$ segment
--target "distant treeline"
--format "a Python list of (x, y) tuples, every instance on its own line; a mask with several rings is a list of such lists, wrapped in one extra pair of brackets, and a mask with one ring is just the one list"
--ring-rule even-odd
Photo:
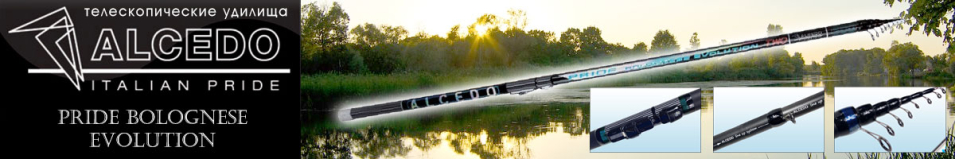
[(861, 49), (841, 50), (824, 57), (821, 71), (823, 75), (832, 76), (861, 75), (886, 75), (896, 77), (909, 77), (913, 75), (922, 75), (934, 78), (951, 78), (955, 68), (952, 64), (954, 60), (950, 53), (931, 56), (924, 55), (923, 51), (919, 49), (917, 45), (910, 43), (900, 43), (894, 40), (888, 50), (877, 47), (869, 49)]
[[(325, 73), (348, 74), (438, 73), (446, 73), (450, 71), (465, 71), (477, 69), (519, 69), (525, 66), (557, 66), (587, 62), (618, 57), (653, 56), (681, 51), (676, 37), (667, 30), (659, 30), (648, 46), (644, 41), (628, 47), (618, 43), (610, 43), (601, 38), (601, 29), (594, 26), (582, 28), (570, 28), (558, 34), (553, 32), (534, 29), (524, 29), (527, 24), (526, 13), (520, 10), (509, 10), (507, 17), (488, 14), (478, 17), (475, 22), (467, 26), (454, 26), (443, 36), (420, 33), (409, 36), (409, 32), (401, 26), (362, 24), (349, 29), (349, 17), (337, 2), (329, 6), (319, 6), (314, 4), (307, 4), (302, 7), (302, 20), (301, 61), (303, 74), (321, 74)], [(804, 61), (801, 53), (791, 53), (780, 47), (735, 56), (725, 57), (701, 64), (676, 67), (681, 70), (666, 74), (680, 77), (676, 78), (670, 77), (660, 80), (677, 81), (726, 79), (752, 79), (785, 78), (799, 76), (804, 73)], [(689, 49), (696, 49), (700, 47), (700, 40), (695, 32), (689, 39)], [(782, 26), (770, 24), (767, 28), (767, 34), (773, 35), (782, 33)]]

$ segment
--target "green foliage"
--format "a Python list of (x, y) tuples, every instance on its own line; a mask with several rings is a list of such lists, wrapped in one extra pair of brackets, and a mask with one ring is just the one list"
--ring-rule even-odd
[(496, 25), (500, 22), (495, 14), (485, 14), (479, 17), (478, 17), (475, 23), (475, 24), (484, 25)]
[(388, 73), (393, 72), (402, 67), (404, 63), (398, 53), (404, 48), (399, 45), (400, 40), (405, 39), (408, 33), (407, 30), (400, 26), (390, 26), (386, 25), (378, 26), (367, 23), (353, 28), (350, 32), (352, 42), (348, 48), (351, 52), (355, 52), (362, 55), (363, 58), (364, 68), (373, 73)]
[(573, 28), (568, 28), (568, 29), (560, 34), (560, 37), (559, 42), (562, 46), (564, 51), (571, 51), (568, 53), (574, 55), (578, 52), (577, 51), (581, 50), (581, 41), (580, 34), (582, 34), (580, 30), (581, 29)]
[(365, 73), (370, 72), (367, 66), (364, 61), (364, 57), (362, 57), (359, 53), (355, 52), (352, 50), (350, 50), (350, 55), (351, 53), (352, 57), (349, 61), (348, 66), (351, 70), (349, 72), (361, 73)]
[(461, 25), (454, 25), (447, 34), (447, 36), (446, 36), (448, 40), (456, 40), (460, 38), (460, 32), (459, 34), (460, 26)]
[(912, 31), (923, 31), (926, 36), (931, 35), (938, 37), (943, 37), (943, 42), (952, 46), (955, 42), (955, 37), (953, 37), (953, 33), (955, 33), (955, 14), (951, 14), (955, 9), (955, 0), (884, 0), (884, 4), (892, 7), (896, 2), (907, 3), (911, 5), (907, 10), (900, 12), (900, 16), (909, 26), (907, 35), (911, 35)]
[(677, 52), (681, 49), (675, 38), (668, 30), (661, 30), (656, 33), (651, 42), (651, 45), (649, 51), (652, 54), (659, 54)]
[(793, 54), (793, 56), (789, 58), (789, 59), (788, 63), (794, 67), (794, 73), (792, 74), (800, 75), (805, 74), (805, 68), (804, 70), (805, 62), (805, 61), (802, 55), (802, 53), (797, 52)]
[(609, 44), (602, 39), (600, 29), (593, 26), (590, 26), (583, 29), (571, 28), (561, 33), (559, 43), (564, 46), (565, 50), (570, 52), (568, 53), (578, 57), (591, 58), (589, 57), (610, 55), (611, 53), (608, 49)]
[(826, 56), (823, 60), (824, 64), (821, 69), (823, 75), (832, 76), (873, 75), (888, 75), (894, 77), (910, 77), (923, 75), (929, 78), (952, 78), (952, 74), (955, 70), (952, 65), (955, 60), (948, 54), (942, 54), (930, 57), (924, 55), (917, 45), (910, 43), (900, 43), (893, 40), (891, 49), (887, 50), (880, 48), (849, 50), (841, 50)]
[(864, 74), (875, 75), (879, 75), (885, 72), (885, 68), (883, 63), (883, 59), (886, 54), (886, 50), (879, 48), (873, 48), (871, 51), (866, 54), (866, 60), (867, 58), (865, 65), (863, 65), (863, 72)]
[(632, 47), (632, 52), (635, 54), (646, 54), (648, 51), (648, 47), (644, 42), (640, 42), (636, 44)]
[[(451, 66), (450, 54), (451, 44), (445, 39), (434, 35), (430, 36), (426, 35), (416, 35), (402, 40), (399, 58), (401, 62), (407, 65), (403, 65), (405, 70), (412, 71), (439, 72), (445, 72), (452, 67)], [(425, 52), (433, 52), (430, 54), (421, 54)]]
[[(947, 44), (948, 60), (943, 59), (933, 59), (929, 60), (931, 71), (926, 74), (929, 78), (952, 78), (952, 74), (955, 74), (955, 66), (950, 66), (955, 60), (950, 60), (951, 56), (955, 56), (955, 25), (955, 0), (883, 0), (883, 3), (891, 7), (897, 2), (910, 4), (909, 8), (900, 13), (900, 18), (904, 20), (905, 24), (909, 25), (907, 35), (911, 35), (915, 31), (921, 31), (927, 36), (943, 37), (943, 43)], [(904, 73), (906, 70), (915, 69), (919, 64), (912, 64), (919, 58), (898, 59), (886, 59), (886, 65), (897, 64), (905, 64), (902, 66), (892, 67), (890, 71), (894, 74)], [(890, 48), (890, 52), (899, 54), (896, 56), (904, 56), (911, 57), (916, 54), (917, 46), (914, 49), (909, 46), (901, 46), (906, 48), (901, 48), (898, 52), (894, 52)], [(938, 67), (948, 65), (948, 68), (942, 67)], [(902, 25), (898, 28), (904, 28)]]
[(886, 51), (882, 48), (862, 49), (861, 48), (856, 50), (846, 50), (844, 49), (828, 55), (824, 57), (823, 61), (822, 72), (823, 75), (832, 76), (865, 75), (881, 75), (887, 72), (883, 63), (883, 59), (886, 55)]
[(955, 78), (955, 76), (953, 76), (953, 72), (955, 72), (955, 67), (953, 63), (955, 63), (955, 59), (952, 58), (950, 54), (940, 54), (930, 57), (926, 57), (925, 61), (926, 60), (928, 65), (926, 75), (932, 78), (940, 78), (951, 79)]
[(889, 70), (889, 74), (893, 76), (897, 76), (906, 73), (913, 73), (920, 70), (926, 66), (923, 64), (924, 58), (924, 53), (919, 49), (917, 45), (913, 44), (910, 42), (902, 44), (898, 44), (898, 42), (894, 40), (892, 47), (887, 51), (885, 56), (883, 59), (883, 65)]
[(397, 44), (399, 41), (407, 36), (408, 32), (407, 30), (400, 26), (390, 26), (386, 25), (378, 26), (369, 23), (365, 23), (365, 24), (357, 26), (350, 31), (349, 33), (352, 37), (354, 45), (362, 46), (373, 47), (380, 44)]
[(948, 63), (947, 61), (948, 66), (947, 69), (949, 74), (951, 75), (955, 75), (955, 54), (949, 54), (948, 59)]
[(351, 70), (348, 66), (355, 55), (349, 53), (345, 50), (345, 46), (347, 38), (347, 31), (349, 19), (348, 14), (344, 12), (336, 1), (332, 6), (318, 6), (314, 3), (304, 5), (301, 9), (302, 14), (301, 21), (301, 56), (302, 72), (310, 73), (322, 71), (344, 71)]
[(607, 42), (603, 40), (601, 36), (602, 32), (594, 26), (589, 26), (584, 28), (579, 36), (581, 44), (580, 44), (582, 52), (588, 54), (592, 56), (597, 56), (609, 54), (608, 50), (605, 50), (605, 46), (607, 46)]
[(805, 69), (807, 73), (812, 72), (817, 72), (817, 71), (821, 73), (822, 66), (817, 62), (816, 61), (812, 61), (808, 68)]
[(801, 76), (806, 73), (803, 68), (805, 63), (801, 53), (796, 53), (792, 56), (785, 50), (773, 50), (760, 51), (760, 53), (747, 53), (730, 56), (721, 60), (723, 62), (716, 62), (716, 64), (707, 64), (710, 65), (716, 65), (714, 68), (726, 69), (720, 72), (726, 72), (720, 76), (729, 76), (715, 79), (758, 79), (781, 78)]
[(947, 47), (947, 51), (946, 52), (951, 55), (955, 55), (955, 45), (950, 45)]

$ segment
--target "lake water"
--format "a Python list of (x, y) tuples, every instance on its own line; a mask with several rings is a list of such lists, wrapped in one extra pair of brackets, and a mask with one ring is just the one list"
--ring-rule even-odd
[[(589, 153), (589, 88), (558, 87), (521, 96), (503, 96), (479, 102), (431, 108), (413, 115), (399, 114), (358, 123), (338, 123), (330, 121), (304, 121), (302, 125), (301, 150), (302, 158), (485, 158), (602, 158), (606, 157), (625, 158), (762, 158), (824, 158), (849, 158), (846, 153), (833, 153), (832, 133), (826, 133), (826, 153), (712, 153), (712, 114), (712, 87), (826, 87), (826, 110), (835, 109), (832, 93), (834, 87), (876, 86), (881, 87), (905, 87), (952, 86), (952, 82), (927, 82), (919, 80), (903, 80), (874, 76), (833, 79), (817, 76), (807, 76), (797, 80), (720, 81), (673, 83), (635, 84), (629, 87), (703, 87), (704, 107), (699, 112), (703, 119), (701, 137), (702, 153)], [(947, 125), (951, 126), (955, 118), (953, 98), (950, 93), (947, 97)], [(826, 132), (834, 132), (832, 123), (826, 123)], [(826, 113), (826, 121), (833, 121), (832, 113)], [(313, 114), (332, 114), (329, 112), (307, 112)]]

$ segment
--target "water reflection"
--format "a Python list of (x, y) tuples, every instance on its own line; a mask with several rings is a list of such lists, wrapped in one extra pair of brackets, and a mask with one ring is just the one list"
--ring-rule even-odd
[(551, 133), (562, 133), (574, 136), (587, 135), (589, 126), (589, 106), (585, 103), (553, 103), (549, 104), (517, 105), (484, 107), (463, 111), (455, 111), (442, 115), (412, 120), (398, 121), (355, 129), (349, 130), (331, 130), (319, 127), (311, 128), (303, 128), (302, 139), (302, 158), (348, 158), (352, 157), (367, 158), (391, 158), (405, 156), (413, 149), (427, 152), (445, 143), (458, 155), (475, 155), (481, 158), (526, 158), (531, 157), (527, 143), (534, 138)]

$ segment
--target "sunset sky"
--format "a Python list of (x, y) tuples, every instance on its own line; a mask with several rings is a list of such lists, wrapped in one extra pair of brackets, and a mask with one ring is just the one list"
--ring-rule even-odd
[[(477, 17), (486, 13), (505, 16), (508, 9), (524, 10), (527, 14), (528, 22), (526, 29), (537, 29), (554, 32), (557, 36), (570, 27), (582, 28), (589, 26), (595, 26), (602, 30), (604, 40), (611, 43), (620, 43), (628, 47), (640, 42), (650, 43), (654, 34), (660, 29), (667, 29), (675, 35), (684, 52), (689, 48), (689, 36), (694, 32), (698, 32), (702, 47), (718, 45), (721, 39), (733, 42), (765, 37), (767, 24), (781, 24), (786, 32), (792, 32), (855, 21), (862, 19), (887, 19), (897, 17), (901, 11), (908, 8), (908, 4), (898, 4), (892, 8), (884, 5), (881, 0), (842, 0), (838, 1), (820, 0), (786, 1), (751, 0), (709, 0), (703, 1), (679, 0), (657, 1), (632, 0), (628, 1), (616, 0), (475, 0), (471, 1), (457, 0), (338, 0), (350, 17), (349, 28), (366, 23), (404, 26), (412, 35), (421, 31), (441, 36), (445, 36), (452, 26), (459, 24), (464, 27), (474, 22)], [(926, 36), (921, 32), (915, 32), (910, 36), (905, 35), (906, 30), (897, 29), (894, 33), (882, 36), (873, 41), (868, 33), (864, 32), (785, 46), (790, 53), (799, 52), (803, 53), (807, 64), (813, 61), (821, 61), (825, 55), (843, 49), (851, 49), (879, 47), (888, 48), (892, 40), (915, 43), (928, 55), (935, 55), (945, 52), (945, 47), (939, 37)], [(316, 0), (319, 5), (326, 4), (330, 6), (333, 0)], [(313, 0), (304, 0), (302, 4), (313, 2)]]

